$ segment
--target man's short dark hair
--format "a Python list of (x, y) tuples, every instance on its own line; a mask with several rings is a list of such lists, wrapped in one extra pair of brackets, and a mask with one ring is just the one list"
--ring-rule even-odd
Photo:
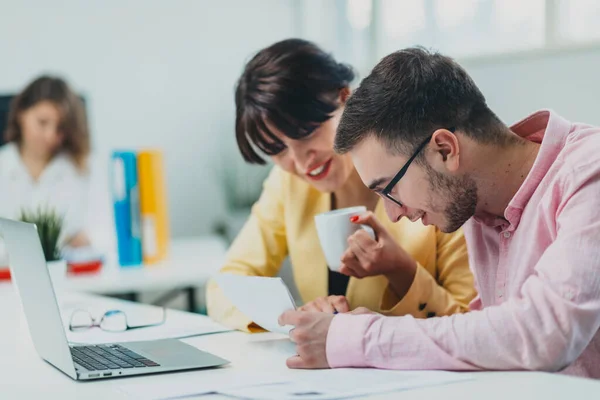
[(449, 57), (417, 47), (409, 48), (392, 53), (381, 60), (350, 97), (345, 107), (335, 138), (335, 148), (338, 153), (347, 153), (369, 135), (373, 135), (395, 153), (408, 154), (437, 129), (453, 127), (477, 141), (484, 143), (503, 143), (507, 140), (506, 127), (488, 107), (484, 96), (464, 69)]

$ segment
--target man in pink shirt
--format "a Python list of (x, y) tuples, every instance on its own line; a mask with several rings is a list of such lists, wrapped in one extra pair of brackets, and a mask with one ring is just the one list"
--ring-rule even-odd
[[(361, 84), (346, 105), (336, 137), (336, 148), (340, 153), (350, 152), (363, 182), (386, 199), (386, 212), (394, 222), (405, 216), (450, 232), (464, 225), (470, 259), (479, 294), (468, 313), (419, 320), (410, 316), (388, 317), (359, 310), (352, 314), (331, 314), (289, 311), (282, 315), (279, 322), (296, 326), (289, 335), (297, 345), (298, 355), (287, 360), (291, 368), (366, 367), (393, 369), (494, 370), (546, 370), (600, 379), (600, 128), (568, 121), (550, 111), (539, 111), (508, 128), (488, 107), (482, 94), (468, 75), (453, 59), (413, 47), (385, 57)], [(363, 257), (370, 257), (377, 249), (365, 248)]]

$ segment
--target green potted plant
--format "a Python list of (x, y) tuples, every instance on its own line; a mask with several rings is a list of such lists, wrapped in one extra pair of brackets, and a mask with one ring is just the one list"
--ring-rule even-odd
[(59, 245), (60, 236), (62, 231), (63, 221), (63, 217), (54, 210), (49, 208), (40, 208), (35, 211), (28, 211), (22, 210), (20, 220), (24, 222), (35, 224), (37, 228), (38, 233), (48, 268), (52, 276), (58, 277), (66, 273), (67, 266), (65, 261), (61, 259), (61, 253)]

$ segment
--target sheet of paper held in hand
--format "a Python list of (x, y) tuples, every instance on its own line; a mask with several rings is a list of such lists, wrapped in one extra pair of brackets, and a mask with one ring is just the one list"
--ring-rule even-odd
[(215, 277), (216, 282), (223, 291), (225, 295), (242, 313), (264, 329), (273, 332), (288, 334), (292, 327), (290, 326), (280, 326), (278, 323), (278, 318), (284, 311), (296, 309), (295, 304), (289, 291), (282, 279), (277, 277), (273, 278), (267, 277), (246, 276), (227, 274), (220, 274)]

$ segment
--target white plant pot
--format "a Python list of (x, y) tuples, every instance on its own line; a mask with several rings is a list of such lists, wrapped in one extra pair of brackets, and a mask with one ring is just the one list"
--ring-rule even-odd
[(67, 262), (64, 260), (57, 260), (55, 261), (51, 261), (47, 262), (47, 267), (51, 278), (53, 282), (59, 281), (64, 279), (67, 273)]

